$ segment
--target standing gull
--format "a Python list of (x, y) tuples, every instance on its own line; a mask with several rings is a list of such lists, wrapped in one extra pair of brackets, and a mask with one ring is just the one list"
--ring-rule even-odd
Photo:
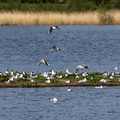
[(41, 64), (46, 64), (44, 65), (50, 66), (47, 62), (46, 60), (42, 59), (41, 61), (36, 64), (40, 65)]
[(75, 70), (76, 74), (79, 70), (85, 69), (88, 69), (90, 67), (83, 65), (78, 65)]
[(55, 51), (59, 51), (61, 49), (55, 46), (54, 45), (50, 51), (51, 52)]
[(49, 33), (53, 32), (51, 31), (54, 30), (58, 29), (59, 31), (60, 27), (56, 26), (53, 26), (52, 28), (51, 26), (48, 32)]

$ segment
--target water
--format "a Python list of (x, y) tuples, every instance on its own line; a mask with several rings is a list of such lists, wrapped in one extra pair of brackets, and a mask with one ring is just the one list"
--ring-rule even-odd
[[(111, 72), (113, 68), (117, 66), (119, 71), (120, 67), (120, 33), (120, 26), (118, 25), (103, 26), (97, 25), (60, 25), (61, 29), (59, 30), (54, 30), (51, 34), (47, 34), (50, 26), (0, 26), (0, 71), (3, 72), (7, 70), (12, 70), (20, 72), (24, 71), (28, 73), (32, 71), (35, 73), (41, 73), (45, 71), (53, 70), (58, 72), (62, 71), (64, 73), (67, 68), (70, 72), (74, 72), (75, 69), (77, 65), (87, 65), (91, 68), (87, 71), (90, 72)], [(42, 59), (46, 59), (50, 65), (50, 67), (48, 67), (44, 65), (38, 66), (37, 63)], [(54, 52), (50, 52), (52, 46), (54, 46), (54, 45), (58, 46), (61, 50), (62, 51)]]
[[(97, 89), (93, 87), (72, 87), (73, 91), (72, 92), (68, 92), (66, 87), (48, 88), (50, 87), (46, 88), (0, 88), (0, 119), (3, 120), (55, 120), (119, 120), (120, 116), (120, 87), (105, 87), (102, 89)], [(59, 100), (55, 103), (49, 101), (49, 97), (50, 98), (55, 97)]]

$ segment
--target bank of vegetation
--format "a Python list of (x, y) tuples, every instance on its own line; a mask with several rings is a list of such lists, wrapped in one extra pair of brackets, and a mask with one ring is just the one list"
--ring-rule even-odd
[(105, 86), (120, 86), (120, 74), (118, 73), (106, 73), (108, 72), (102, 73), (96, 72), (88, 73), (86, 72), (77, 74), (73, 73), (71, 74), (61, 73), (56, 73), (52, 74), (52, 72), (44, 73), (35, 74), (31, 74), (15, 72), (13, 73), (6, 73), (0, 74), (0, 87), (54, 87), (75, 86), (98, 86), (102, 85)]
[(120, 9), (120, 0), (0, 0), (0, 10), (10, 10), (27, 11), (54, 11), (63, 12), (67, 11), (65, 12), (78, 11), (76, 12), (84, 11), (88, 11), (97, 10), (102, 8), (103, 9), (109, 10), (114, 9)]

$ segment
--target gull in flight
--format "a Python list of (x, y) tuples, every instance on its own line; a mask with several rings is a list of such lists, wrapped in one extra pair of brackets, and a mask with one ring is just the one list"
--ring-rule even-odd
[(50, 51), (51, 52), (55, 51), (59, 51), (61, 49), (55, 46), (54, 45)]
[(44, 65), (50, 66), (47, 62), (46, 60), (42, 59), (41, 61), (36, 64), (40, 65), (41, 64), (46, 64)]
[(79, 70), (85, 69), (88, 69), (90, 67), (82, 65), (78, 65), (75, 70), (76, 74)]
[(57, 26), (50, 27), (48, 34), (49, 33), (50, 33), (54, 30), (58, 29), (59, 31), (60, 27), (59, 27), (56, 25)]

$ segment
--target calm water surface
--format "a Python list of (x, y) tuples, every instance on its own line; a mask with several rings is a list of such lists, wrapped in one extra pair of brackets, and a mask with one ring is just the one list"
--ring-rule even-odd
[[(57, 87), (59, 88), (0, 88), (0, 119), (3, 120), (119, 120), (120, 118), (120, 87), (106, 87), (102, 89), (97, 89), (93, 87), (72, 87), (73, 91), (72, 92), (68, 92), (66, 87), (60, 87), (62, 88)], [(49, 101), (49, 97), (50, 98), (55, 97), (59, 100), (55, 103)]]
[[(120, 26), (118, 25), (103, 26), (97, 25), (70, 25), (66, 26), (62, 25), (60, 30), (54, 30), (51, 34), (47, 34), (50, 26), (0, 26), (0, 71), (3, 72), (7, 70), (12, 70), (21, 72), (24, 71), (28, 73), (32, 71), (35, 73), (41, 73), (45, 71), (53, 70), (58, 72), (63, 71), (64, 73), (67, 68), (70, 72), (74, 72), (76, 66), (79, 65), (87, 65), (91, 68), (87, 71), (90, 72), (103, 72), (108, 71), (106, 72), (111, 72), (113, 68), (117, 66), (119, 71), (120, 67)], [(48, 67), (44, 65), (38, 66), (37, 63), (42, 59), (46, 59), (50, 65), (50, 67)], [(54, 45), (58, 46), (61, 50), (62, 51), (54, 52), (50, 52), (52, 46), (54, 46)]]

